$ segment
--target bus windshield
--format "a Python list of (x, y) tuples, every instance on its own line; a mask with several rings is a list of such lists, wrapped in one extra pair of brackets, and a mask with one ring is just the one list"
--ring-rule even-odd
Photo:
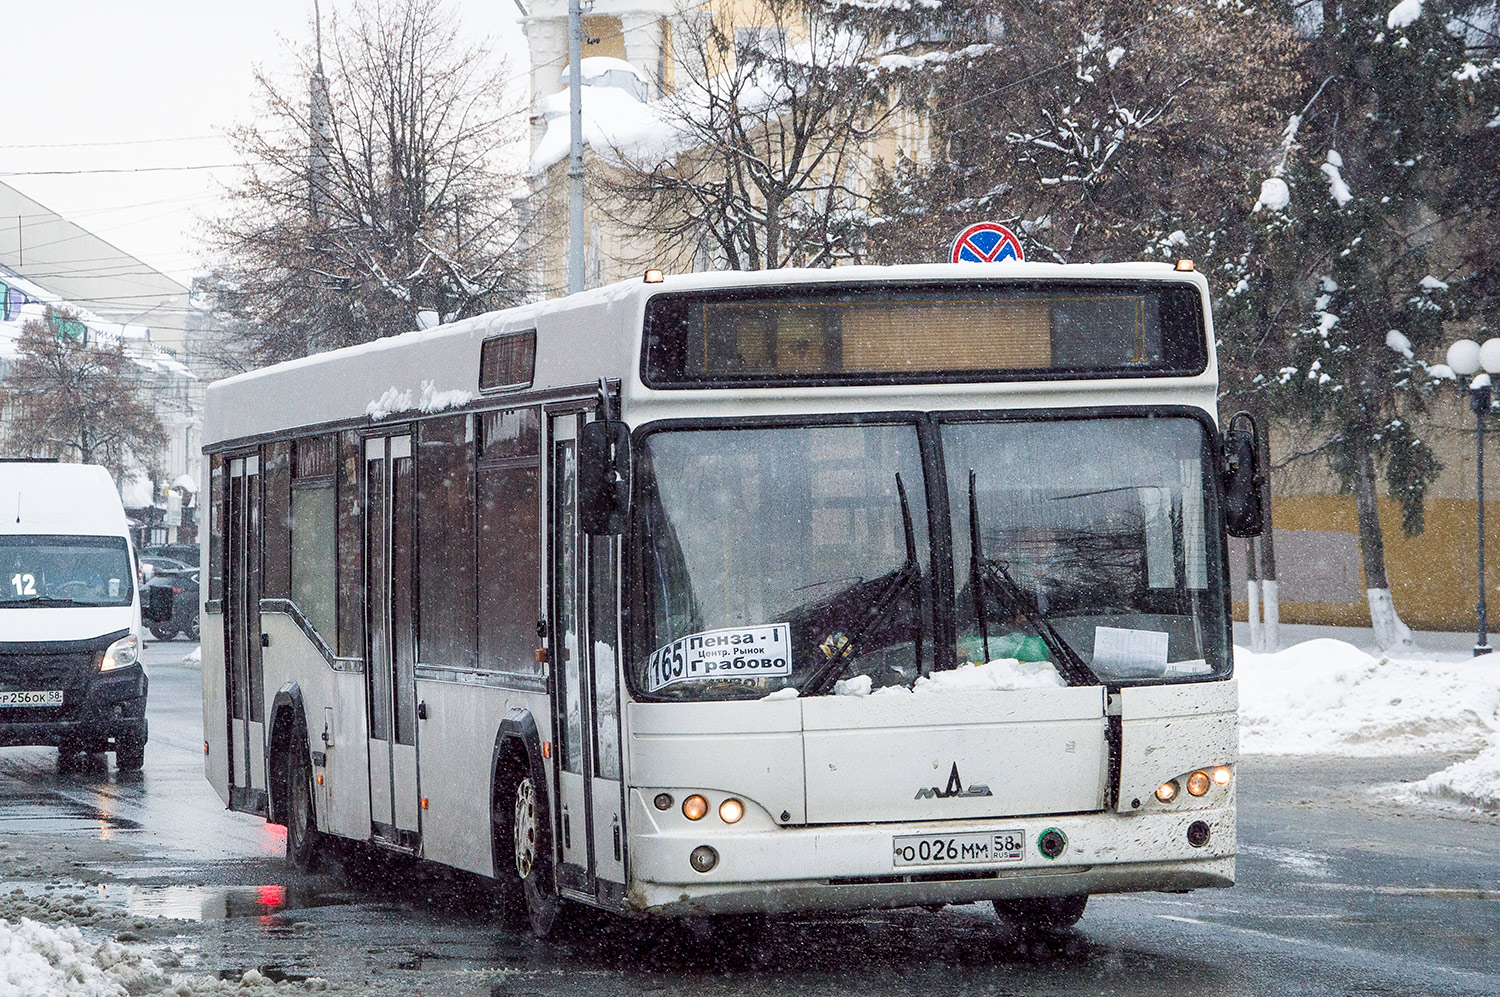
[(129, 606), (135, 593), (126, 540), (122, 537), (98, 537), (55, 535), (0, 535), (0, 608), (92, 606)]
[(959, 655), (971, 661), (1075, 654), (1098, 680), (1109, 682), (1226, 674), (1229, 666), (1225, 637), (1220, 546), (1208, 542), (1211, 454), (1203, 424), (1185, 416), (948, 423), (942, 429), (952, 527)]
[(916, 425), (867, 423), (862, 425), (654, 432), (642, 447), (645, 606), (649, 644), (636, 662), (637, 687), (649, 695), (675, 699), (751, 698), (787, 689), (809, 692), (864, 673), (878, 686), (912, 682), (924, 657), (930, 664), (932, 638), (927, 513)]
[[(953, 561), (934, 564), (917, 426), (910, 422), (661, 431), (647, 435), (641, 448), (642, 621), (631, 673), (638, 691), (652, 698), (695, 700), (826, 694), (855, 679), (860, 691), (911, 684), (927, 671), (1004, 658), (1053, 662), (1070, 681), (1144, 681), (1216, 676), (1228, 671), (1219, 549), (1207, 542), (1209, 467), (1206, 430), (1193, 418), (1167, 417), (951, 422), (940, 427), (949, 496)], [(956, 647), (935, 654), (934, 591), (952, 591)], [(933, 586), (933, 571), (950, 575), (954, 586)]]

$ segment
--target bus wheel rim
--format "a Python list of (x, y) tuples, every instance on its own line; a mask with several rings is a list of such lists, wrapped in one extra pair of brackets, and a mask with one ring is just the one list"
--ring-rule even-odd
[(538, 827), (534, 786), (529, 778), (523, 778), (517, 788), (513, 822), (515, 859), (517, 872), (522, 879), (529, 877), (535, 865)]

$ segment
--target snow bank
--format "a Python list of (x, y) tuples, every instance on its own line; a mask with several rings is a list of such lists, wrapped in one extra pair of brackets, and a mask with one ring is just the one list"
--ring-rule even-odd
[(1438, 752), (1481, 751), (1500, 731), (1500, 668), (1482, 658), (1447, 661), (1414, 658), (1378, 659), (1342, 641), (1319, 638), (1273, 654), (1260, 654), (1236, 647), (1236, 671), (1240, 685), (1242, 754), (1321, 754), (1351, 756), (1388, 756)]
[(1425, 794), (1454, 799), (1487, 808), (1500, 808), (1500, 741), (1499, 739), (1475, 757), (1460, 762), (1413, 784), (1411, 788)]
[(97, 943), (86, 940), (80, 930), (75, 926), (54, 927), (23, 917), (16, 924), (0, 917), (0, 994), (37, 995), (78, 995), (82, 997), (112, 997), (149, 992), (165, 986), (168, 980), (156, 964), (125, 945), (108, 940)]

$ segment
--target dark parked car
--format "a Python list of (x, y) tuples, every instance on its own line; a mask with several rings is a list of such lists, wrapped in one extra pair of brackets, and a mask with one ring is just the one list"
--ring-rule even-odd
[(192, 641), (199, 640), (199, 573), (195, 568), (176, 572), (161, 571), (146, 584), (142, 600), (142, 618), (158, 641), (170, 640), (179, 634)]
[(139, 549), (138, 556), (142, 559), (157, 557), (171, 558), (176, 561), (181, 562), (194, 569), (198, 567), (200, 560), (200, 552), (198, 546), (191, 544), (163, 544), (145, 546)]

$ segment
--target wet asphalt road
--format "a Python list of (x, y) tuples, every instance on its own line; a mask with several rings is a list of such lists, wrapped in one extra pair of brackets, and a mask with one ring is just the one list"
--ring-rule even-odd
[(49, 855), (48, 862), (12, 861), (0, 871), (0, 893), (38, 893), (62, 881), (84, 883), (91, 901), (162, 929), (137, 931), (146, 942), (173, 945), (196, 970), (233, 977), (253, 966), (276, 978), (319, 976), (357, 992), (508, 995), (587, 994), (591, 997), (659, 991), (717, 994), (1104, 994), (1500, 994), (1500, 815), (1428, 803), (1402, 803), (1387, 786), (1434, 772), (1452, 759), (1250, 759), (1241, 763), (1239, 885), (1228, 891), (1094, 898), (1077, 929), (1043, 941), (1022, 939), (979, 905), (773, 921), (753, 934), (743, 926), (678, 923), (650, 928), (590, 917), (570, 940), (544, 944), (504, 929), (481, 881), (435, 869), (355, 861), (306, 877), (281, 860), (282, 834), (254, 818), (228, 813), (202, 777), (201, 711), (197, 670), (173, 666), (193, 645), (175, 642), (152, 645), (151, 734), (143, 775), (123, 778), (104, 758), (60, 774), (51, 748), (0, 750), (0, 843), (17, 854)]

